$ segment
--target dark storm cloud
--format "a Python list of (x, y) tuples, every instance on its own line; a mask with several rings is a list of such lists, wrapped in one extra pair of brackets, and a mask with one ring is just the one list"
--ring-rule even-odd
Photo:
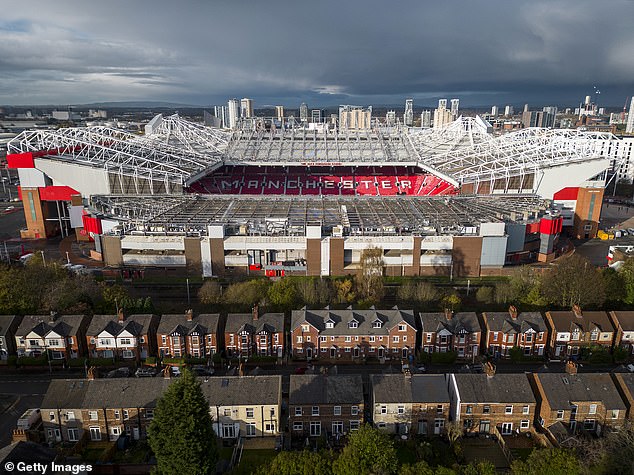
[(283, 103), (294, 107), (304, 99), (312, 105), (351, 102), (364, 104), (401, 103), (405, 96), (414, 96), (418, 105), (442, 96), (460, 97), (464, 103), (489, 104), (499, 101), (574, 102), (598, 85), (604, 103), (619, 104), (634, 91), (634, 32), (630, 23), (634, 15), (634, 1), (555, 0), (533, 1), (482, 0), (412, 1), (355, 1), (285, 2), (173, 2), (155, 1), (68, 2), (23, 2), (3, 6), (0, 35), (0, 103), (71, 103), (110, 100), (165, 100), (201, 104), (225, 102), (228, 97), (254, 97), (257, 104)]

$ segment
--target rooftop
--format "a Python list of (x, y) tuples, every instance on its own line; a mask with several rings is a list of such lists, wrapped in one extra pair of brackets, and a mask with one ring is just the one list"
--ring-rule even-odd
[(573, 375), (565, 373), (539, 373), (534, 376), (540, 381), (551, 408), (555, 410), (565, 410), (570, 409), (571, 405), (581, 402), (602, 402), (608, 410), (616, 409), (625, 410), (625, 406), (610, 375), (606, 373), (578, 373)]
[(290, 375), (290, 382), (289, 405), (317, 404), (363, 404), (363, 387), (361, 375)]

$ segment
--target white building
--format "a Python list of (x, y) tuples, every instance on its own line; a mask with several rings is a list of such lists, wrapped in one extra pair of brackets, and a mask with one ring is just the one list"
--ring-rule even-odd
[(626, 128), (626, 133), (634, 133), (634, 97), (632, 97), (629, 111), (627, 123)]
[(240, 102), (240, 117), (243, 118), (250, 118), (254, 116), (253, 104), (253, 100), (248, 98), (243, 98)]
[(405, 110), (403, 118), (404, 122), (405, 125), (410, 127), (413, 126), (413, 99), (406, 99), (405, 106)]
[(236, 127), (238, 120), (240, 116), (240, 102), (235, 98), (228, 101), (228, 127), (232, 129)]

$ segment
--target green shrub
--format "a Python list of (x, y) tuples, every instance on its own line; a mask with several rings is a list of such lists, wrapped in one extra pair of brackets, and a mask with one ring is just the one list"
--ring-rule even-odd
[(9, 355), (7, 359), (7, 364), (14, 367), (17, 365), (18, 361), (18, 357), (15, 355)]
[(615, 347), (613, 353), (613, 358), (615, 363), (621, 363), (626, 361), (629, 355), (629, 353), (627, 349), (622, 347)]
[(186, 364), (191, 365), (196, 365), (205, 364), (207, 363), (207, 359), (205, 358), (187, 357), (185, 360)]
[(26, 356), (18, 357), (17, 360), (18, 365), (25, 366), (30, 366), (47, 365), (48, 361), (46, 355), (43, 355), (38, 357), (28, 357)]
[(215, 363), (220, 363), (222, 358), (220, 353), (214, 353), (212, 357), (212, 361)]
[(255, 363), (260, 362), (264, 363), (268, 362), (269, 363), (273, 362), (273, 363), (277, 361), (277, 357), (275, 356), (252, 356), (248, 358), (249, 363), (250, 362), (254, 362)]
[(184, 365), (185, 363), (185, 358), (183, 357), (165, 357), (162, 359), (162, 363), (165, 364), (180, 365)]
[(90, 366), (114, 366), (115, 364), (112, 358), (90, 358), (88, 362), (89, 367)]
[(156, 357), (148, 357), (145, 359), (145, 363), (148, 365), (155, 365), (157, 361)]
[(84, 367), (87, 363), (87, 358), (71, 358), (69, 361), (69, 366), (72, 367)]
[(439, 352), (435, 352), (431, 354), (431, 363), (436, 364), (452, 364), (456, 362), (457, 356), (457, 352), (453, 351), (448, 352), (444, 353)]

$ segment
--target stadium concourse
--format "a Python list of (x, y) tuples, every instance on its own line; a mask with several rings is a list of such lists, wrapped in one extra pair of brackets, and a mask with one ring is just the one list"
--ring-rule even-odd
[(262, 118), (231, 131), (209, 127), (178, 117), (157, 115), (147, 124), (143, 136), (103, 126), (25, 131), (8, 143), (8, 165), (18, 170), (27, 226), (22, 232), (22, 238), (39, 238), (62, 234), (95, 241), (95, 256), (111, 267), (183, 267), (206, 276), (248, 273), (270, 275), (340, 275), (358, 272), (362, 251), (369, 247), (382, 248), (386, 275), (479, 275), (496, 273), (506, 264), (533, 260), (548, 261), (554, 257), (557, 240), (564, 227), (578, 237), (592, 237), (597, 231), (608, 162), (602, 149), (607, 134), (581, 131), (531, 128), (496, 136), (483, 118), (461, 117), (442, 129), (388, 127), (376, 122), (368, 129), (277, 127)]

